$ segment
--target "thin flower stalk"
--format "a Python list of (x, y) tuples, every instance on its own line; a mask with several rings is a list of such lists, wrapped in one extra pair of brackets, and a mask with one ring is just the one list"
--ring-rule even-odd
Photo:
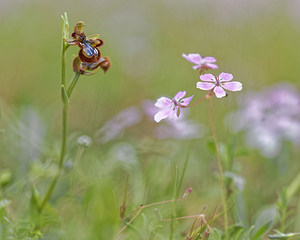
[(145, 205), (141, 205), (130, 213), (127, 217), (122, 220), (125, 221), (131, 217), (132, 216), (133, 216), (122, 228), (117, 234), (114, 238), (114, 240), (118, 238), (126, 229), (136, 218), (142, 211), (143, 209), (151, 207), (158, 205), (170, 203), (183, 200), (187, 198), (185, 197), (181, 197), (181, 198), (169, 200), (157, 202)]
[[(67, 128), (68, 103), (67, 103), (63, 101), (62, 114), (62, 135), (61, 148), (58, 167), (58, 171), (56, 175), (52, 181), (43, 199), (39, 208), (39, 209), (40, 214), (43, 210), (46, 204), (50, 198), (52, 194), (62, 170), (66, 149)], [(67, 93), (67, 97), (70, 98), (73, 90), (81, 74), (77, 73), (76, 72), (68, 88)], [(66, 64), (62, 64), (62, 68), (64, 68)], [(65, 60), (62, 56), (62, 62)], [(63, 83), (63, 78), (62, 81), (62, 86), (64, 86)]]
[[(85, 25), (81, 20), (73, 27), (72, 39), (69, 39), (69, 25), (66, 12), (62, 18), (62, 43), (61, 66), (61, 86), (62, 108), (62, 132), (61, 149), (58, 164), (58, 170), (38, 208), (40, 214), (51, 197), (51, 196), (63, 169), (63, 165), (66, 152), (66, 148), (67, 130), (68, 124), (67, 120), (68, 114), (69, 100), (74, 89), (79, 79), (80, 75), (88, 75), (95, 74), (100, 67), (105, 72), (110, 68), (110, 62), (108, 57), (101, 58), (101, 53), (98, 48), (103, 45), (103, 40), (97, 38), (98, 35), (87, 38), (82, 30)], [(66, 51), (70, 45), (77, 45), (80, 49), (77, 56), (73, 59), (72, 66), (75, 74), (67, 89), (66, 87), (65, 72), (66, 60)]]
[(223, 170), (220, 156), (218, 148), (216, 135), (214, 126), (213, 119), (212, 107), (211, 98), (209, 98), (209, 104), (210, 120), (213, 138), (215, 146), (217, 159), (218, 163), (219, 175), (222, 193), (222, 201), (224, 213), (224, 220), (225, 236), (225, 240), (229, 239), (228, 238), (228, 221), (227, 204), (226, 193), (223, 175)]

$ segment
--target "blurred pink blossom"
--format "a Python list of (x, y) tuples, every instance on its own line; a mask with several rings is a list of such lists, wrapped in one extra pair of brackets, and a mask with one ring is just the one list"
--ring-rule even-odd
[(200, 76), (200, 79), (205, 82), (197, 82), (197, 88), (201, 89), (202, 90), (213, 90), (217, 98), (221, 98), (226, 96), (227, 94), (224, 89), (231, 91), (241, 91), (242, 89), (242, 84), (239, 82), (235, 81), (229, 82), (233, 79), (233, 75), (229, 73), (226, 73), (222, 72), (218, 77), (211, 74), (205, 74)]
[(134, 106), (127, 108), (123, 110), (118, 114), (110, 120), (105, 123), (96, 133), (96, 136), (101, 139), (99, 140), (103, 143), (109, 142), (110, 141), (123, 135), (124, 131), (128, 128), (133, 126), (139, 123), (142, 119), (142, 113), (140, 109)]
[(230, 124), (235, 131), (246, 131), (246, 139), (249, 145), (258, 149), (267, 157), (274, 157), (279, 154), (281, 147), (283, 141), (289, 141), (298, 145), (300, 144), (300, 94), (295, 90), (294, 86), (287, 84), (280, 84), (266, 90), (256, 93), (251, 93), (242, 101), (240, 101), (241, 106), (239, 110), (229, 116), (229, 120)]
[(169, 139), (169, 138), (173, 139), (184, 140), (191, 139), (195, 139), (203, 137), (204, 128), (203, 125), (194, 122), (194, 121), (187, 119), (179, 118), (177, 119), (171, 120), (167, 119), (166, 124), (159, 125), (155, 130), (154, 132), (155, 136), (159, 139)]
[[(176, 139), (180, 140), (195, 139), (203, 137), (204, 131), (204, 126), (191, 120), (186, 118), (189, 111), (187, 110), (182, 112), (180, 118), (172, 119), (167, 119), (163, 124), (159, 124), (154, 130), (154, 135), (159, 139)], [(157, 108), (154, 106), (154, 102), (150, 100), (146, 100), (142, 102), (142, 107), (145, 113), (150, 120), (154, 121), (154, 116), (157, 112)]]
[(174, 96), (173, 100), (166, 97), (162, 97), (156, 100), (155, 106), (159, 108), (160, 110), (154, 115), (154, 119), (156, 122), (160, 122), (162, 120), (166, 118), (168, 118), (172, 119), (176, 117), (178, 118), (180, 114), (180, 108), (188, 106), (193, 97), (193, 96), (182, 99), (186, 94), (186, 91), (180, 91)]
[(212, 57), (206, 57), (202, 58), (200, 54), (197, 54), (191, 53), (187, 55), (186, 54), (182, 54), (183, 57), (190, 62), (195, 64), (193, 67), (193, 69), (201, 71), (201, 70), (216, 69), (219, 67), (213, 62), (216, 62), (216, 59)]

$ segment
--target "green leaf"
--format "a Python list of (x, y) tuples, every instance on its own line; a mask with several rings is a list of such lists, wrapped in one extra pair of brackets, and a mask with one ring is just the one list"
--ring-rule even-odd
[(231, 226), (229, 229), (229, 231), (230, 239), (235, 240), (235, 239), (237, 240), (242, 239), (241, 236), (245, 231), (246, 230), (244, 226), (240, 224), (238, 224)]
[(268, 238), (271, 239), (288, 239), (292, 237), (300, 236), (300, 233), (286, 233), (286, 234), (279, 232), (281, 231), (275, 230), (274, 230), (277, 234), (268, 235)]
[(207, 147), (210, 153), (214, 155), (216, 154), (216, 150), (214, 142), (212, 139), (211, 139), (207, 141)]
[(0, 171), (0, 185), (4, 186), (5, 185), (10, 182), (10, 181), (12, 177), (12, 173), (10, 169), (4, 169)]
[(214, 227), (210, 233), (209, 240), (222, 240), (222, 236), (223, 234), (221, 230), (215, 228)]
[(69, 24), (67, 14), (68, 13), (64, 12), (64, 15), (61, 16), (62, 20), (62, 34), (64, 39), (68, 39), (69, 37)]
[(261, 211), (256, 220), (254, 226), (255, 224), (255, 228), (252, 235), (251, 240), (261, 239), (259, 238), (264, 235), (269, 229), (275, 220), (277, 211), (276, 212), (276, 207), (272, 206), (272, 207), (266, 209), (262, 211)]
[(65, 89), (64, 85), (61, 85), (61, 95), (63, 103), (66, 105), (67, 108), (69, 105), (69, 99)]
[(300, 187), (300, 172), (294, 179), (291, 183), (287, 188), (286, 193), (287, 201), (289, 201), (299, 189)]
[(237, 149), (234, 154), (235, 157), (246, 156), (250, 155), (249, 154), (249, 149), (245, 148), (239, 148), (241, 149)]
[(41, 202), (41, 197), (38, 191), (34, 185), (32, 192), (31, 201), (30, 203), (31, 207), (32, 207), (37, 210), (40, 206)]

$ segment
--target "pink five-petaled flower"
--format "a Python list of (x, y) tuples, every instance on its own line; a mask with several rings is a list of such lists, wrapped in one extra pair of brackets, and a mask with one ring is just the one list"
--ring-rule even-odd
[(226, 73), (222, 72), (218, 77), (211, 74), (205, 74), (200, 76), (200, 79), (205, 82), (197, 82), (197, 88), (204, 90), (213, 90), (217, 98), (221, 98), (226, 96), (227, 95), (224, 89), (231, 91), (241, 91), (242, 89), (242, 84), (239, 82), (235, 81), (229, 82), (233, 79), (233, 75), (229, 73)]
[(161, 120), (170, 117), (168, 118), (172, 119), (175, 117), (179, 118), (180, 112), (180, 108), (185, 107), (189, 106), (188, 105), (191, 101), (193, 97), (194, 96), (192, 96), (182, 99), (186, 94), (186, 91), (180, 91), (174, 96), (173, 100), (166, 97), (162, 97), (156, 100), (155, 106), (161, 109), (155, 114), (154, 119), (156, 122), (160, 122)]
[(203, 58), (198, 54), (191, 53), (187, 55), (186, 54), (182, 54), (183, 57), (190, 62), (195, 64), (193, 67), (193, 69), (201, 71), (211, 69), (216, 69), (219, 67), (213, 62), (216, 62), (216, 59), (212, 57), (205, 57)]

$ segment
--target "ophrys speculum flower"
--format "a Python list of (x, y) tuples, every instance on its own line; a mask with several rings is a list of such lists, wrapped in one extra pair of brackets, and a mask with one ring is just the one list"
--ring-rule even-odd
[(72, 39), (65, 39), (69, 45), (76, 45), (80, 47), (78, 55), (73, 61), (73, 70), (78, 73), (86, 75), (90, 75), (94, 74), (101, 68), (106, 72), (110, 66), (110, 60), (106, 57), (101, 57), (101, 53), (98, 48), (104, 44), (103, 40), (99, 38), (99, 35), (94, 35), (87, 38), (83, 31), (83, 27), (86, 26), (83, 21), (79, 21), (74, 27), (72, 35)]

